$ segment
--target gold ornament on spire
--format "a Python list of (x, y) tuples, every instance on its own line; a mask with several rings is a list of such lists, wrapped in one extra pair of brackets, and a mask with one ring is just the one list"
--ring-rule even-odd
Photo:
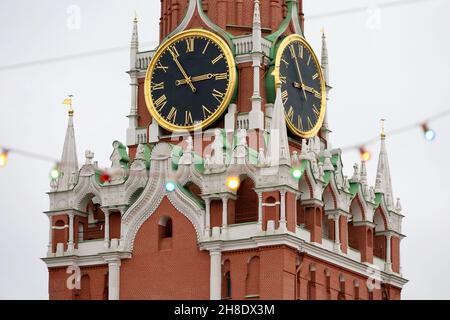
[(74, 114), (74, 110), (72, 106), (73, 104), (73, 97), (75, 96), (71, 95), (68, 95), (68, 98), (64, 99), (63, 103), (61, 104), (68, 106), (69, 106), (69, 108), (68, 112), (69, 116), (73, 116)]
[(381, 139), (384, 140), (386, 139), (385, 126), (386, 119), (382, 119), (380, 120), (381, 122)]

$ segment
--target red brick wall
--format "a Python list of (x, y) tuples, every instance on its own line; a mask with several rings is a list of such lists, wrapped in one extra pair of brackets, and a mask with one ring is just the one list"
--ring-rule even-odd
[(397, 237), (392, 237), (391, 242), (391, 248), (392, 263), (393, 271), (399, 273), (400, 273), (400, 239)]
[[(241, 35), (251, 33), (253, 20), (254, 2), (249, 0), (203, 0), (203, 8), (210, 20), (226, 31), (234, 35)], [(161, 0), (160, 39), (165, 38), (182, 20), (188, 7), (188, 0)], [(287, 12), (284, 0), (262, 0), (260, 6), (262, 27), (264, 36), (274, 32), (278, 29)], [(196, 13), (195, 18), (189, 27), (199, 27), (203, 26), (200, 22)], [(302, 1), (299, 1), (299, 11), (302, 12)], [(303, 14), (301, 12), (300, 17), (303, 25)]]
[[(71, 274), (66, 273), (67, 268), (49, 268), (49, 300), (64, 300), (81, 299), (86, 298), (85, 291), (89, 291), (91, 300), (103, 300), (105, 297), (105, 282), (108, 269), (107, 265), (99, 265), (101, 266), (85, 267), (81, 267), (81, 275), (88, 275), (90, 288), (89, 289), (81, 287), (80, 291), (74, 290), (69, 290), (67, 287), (67, 281)], [(82, 285), (87, 283), (82, 281)]]
[[(137, 234), (134, 244), (133, 259), (123, 261), (121, 269), (121, 286), (120, 299), (209, 299), (209, 284), (210, 262), (209, 253), (198, 249), (195, 230), (190, 221), (175, 209), (166, 197), (157, 210), (141, 227)], [(160, 251), (158, 247), (158, 225), (159, 219), (164, 216), (171, 217), (173, 224), (172, 249)]]

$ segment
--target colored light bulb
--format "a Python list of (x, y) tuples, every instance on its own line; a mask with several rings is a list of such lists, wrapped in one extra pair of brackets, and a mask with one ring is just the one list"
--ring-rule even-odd
[(371, 153), (369, 153), (371, 152), (365, 149), (366, 148), (361, 148), (360, 151), (361, 160), (365, 162), (370, 161), (372, 157)]
[(0, 154), (0, 167), (5, 167), (7, 164), (8, 157), (8, 153), (6, 151), (2, 151)]
[(240, 183), (240, 179), (237, 177), (228, 177), (227, 180), (227, 188), (232, 191), (235, 191), (239, 189)]
[(296, 168), (292, 170), (292, 175), (294, 179), (299, 180), (301, 178), (302, 174), (301, 169), (297, 168)]
[(174, 192), (176, 188), (176, 184), (174, 182), (170, 181), (168, 181), (167, 183), (166, 181), (165, 188), (167, 192)]

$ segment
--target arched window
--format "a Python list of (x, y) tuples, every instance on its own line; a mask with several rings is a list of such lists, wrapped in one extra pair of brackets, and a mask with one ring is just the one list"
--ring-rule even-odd
[(276, 227), (277, 229), (279, 220), (278, 207), (279, 206), (275, 198), (271, 196), (272, 197), (268, 197), (265, 201), (264, 212), (266, 227), (268, 221), (274, 221), (275, 223), (275, 229)]
[(371, 229), (368, 229), (367, 232), (367, 244), (369, 248), (372, 248), (373, 244), (373, 234)]
[(53, 252), (56, 252), (57, 246), (58, 244), (62, 244), (65, 248), (65, 246), (67, 242), (67, 231), (65, 222), (62, 220), (57, 220), (54, 225), (53, 230), (53, 241), (54, 245)]
[(232, 295), (232, 284), (231, 279), (230, 262), (231, 261), (227, 260), (223, 263), (222, 268), (222, 299), (231, 299)]
[(173, 228), (173, 223), (171, 218), (166, 216), (160, 218), (158, 227), (159, 237), (159, 250), (168, 250), (172, 248)]
[(172, 219), (169, 217), (162, 217), (159, 222), (159, 234), (160, 238), (172, 238), (173, 234), (173, 226)]
[(78, 226), (78, 242), (83, 242), (84, 240), (84, 225), (81, 223), (79, 223)]
[(260, 290), (260, 258), (257, 256), (253, 256), (248, 263), (247, 269), (246, 288), (246, 296), (250, 297), (259, 296)]
[(328, 216), (324, 213), (322, 216), (322, 237), (328, 239), (330, 239), (330, 224)]
[(237, 193), (238, 201), (235, 212), (235, 223), (239, 223), (256, 222), (258, 219), (258, 197), (254, 189), (254, 183), (250, 178), (246, 178), (240, 185), (239, 189)]

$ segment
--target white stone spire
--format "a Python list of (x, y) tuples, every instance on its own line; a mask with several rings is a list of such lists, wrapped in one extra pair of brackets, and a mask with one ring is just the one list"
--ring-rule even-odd
[(321, 65), (326, 83), (328, 87), (330, 85), (329, 76), (329, 68), (328, 53), (326, 37), (324, 30), (322, 30), (322, 46), (321, 61)]
[(262, 99), (260, 91), (261, 81), (260, 79), (261, 75), (261, 67), (263, 55), (262, 50), (262, 30), (261, 25), (260, 2), (259, 0), (254, 0), (254, 12), (253, 19), (252, 40), (253, 48), (252, 52), (253, 70), (254, 70), (253, 77), (253, 94), (251, 98), (252, 105), (252, 109), (249, 115), (249, 129), (257, 129), (264, 130), (264, 115), (262, 111)]
[(291, 165), (290, 153), (289, 148), (288, 138), (286, 126), (285, 111), (282, 101), (281, 94), (281, 86), (277, 84), (276, 93), (276, 98), (274, 106), (274, 110), (273, 115), (270, 132), (270, 140), (268, 148), (268, 158), (272, 166), (283, 165)]
[(130, 47), (131, 59), (130, 64), (132, 68), (131, 69), (136, 66), (136, 56), (138, 52), (139, 48), (138, 26), (138, 23), (137, 14), (136, 13), (133, 22), (133, 28), (131, 42)]
[(73, 173), (78, 173), (79, 169), (76, 147), (74, 128), (73, 121), (74, 111), (70, 108), (69, 113), (68, 127), (67, 127), (63, 150), (60, 164), (59, 165), (60, 176), (58, 180), (58, 185), (56, 191), (66, 191), (70, 189), (70, 180)]
[[(322, 70), (324, 77), (326, 85), (327, 97), (327, 106), (328, 108), (329, 93), (333, 87), (330, 86), (329, 75), (329, 68), (327, 43), (326, 38), (325, 32), (322, 28), (322, 43), (321, 64)], [(324, 119), (321, 131), (322, 131), (322, 136), (326, 142), (327, 145), (322, 147), (325, 148), (331, 149), (330, 135), (331, 131), (329, 127), (328, 118), (328, 111), (327, 109)]]
[(137, 58), (139, 50), (138, 27), (138, 21), (136, 13), (133, 22), (133, 28), (131, 41), (130, 48), (130, 69), (129, 73), (131, 82), (130, 81), (131, 91), (131, 105), (129, 115), (127, 116), (129, 119), (129, 126), (127, 130), (127, 146), (133, 146), (138, 144), (136, 137), (137, 133), (136, 133), (138, 122), (138, 95), (137, 62)]
[(252, 37), (253, 43), (253, 52), (262, 52), (262, 34), (261, 21), (260, 6), (260, 2), (259, 0), (255, 0), (254, 3), (253, 25)]
[(379, 158), (378, 163), (377, 175), (377, 179), (375, 188), (375, 192), (380, 193), (384, 193), (388, 208), (393, 208), (394, 202), (393, 192), (389, 165), (386, 144), (386, 135), (384, 131), (384, 122), (383, 127), (381, 135), (381, 142)]

